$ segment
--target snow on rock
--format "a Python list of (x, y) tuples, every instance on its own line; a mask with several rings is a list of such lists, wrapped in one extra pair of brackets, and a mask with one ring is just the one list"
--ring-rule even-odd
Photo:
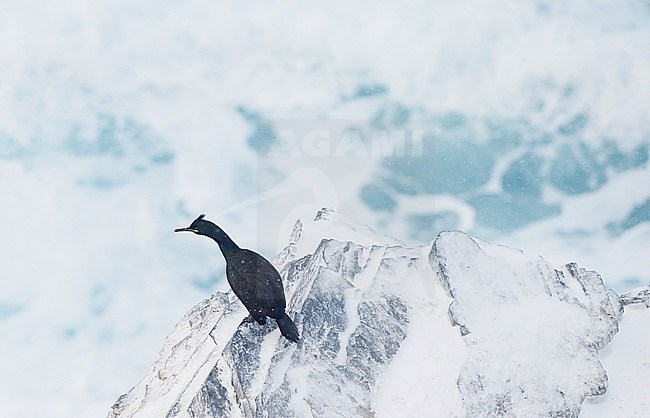
[(604, 347), (618, 330), (618, 316), (598, 275), (580, 268), (575, 264), (568, 264), (563, 270), (554, 270), (543, 258), (529, 259), (519, 251), (474, 240), (461, 232), (446, 232), (440, 234), (434, 243), (430, 258), (447, 290), (454, 299), (449, 309), (452, 322), (460, 327), (468, 347), (468, 355), (458, 379), (458, 386), (469, 416), (577, 416), (586, 396), (603, 394), (607, 387), (607, 376), (597, 357), (598, 350)]
[(587, 418), (634, 417), (644, 418), (650, 416), (650, 403), (648, 397), (650, 374), (650, 323), (650, 285), (634, 289), (622, 295), (620, 300), (625, 307), (625, 313), (620, 322), (620, 331), (614, 340), (598, 354), (608, 373), (609, 385), (607, 392), (602, 396), (591, 398), (583, 406), (581, 416)]
[(626, 305), (641, 304), (645, 305), (646, 308), (650, 308), (650, 286), (636, 288), (620, 296), (621, 305), (626, 306)]
[[(195, 306), (174, 329), (146, 377), (115, 403), (108, 417), (310, 417), (472, 416), (578, 416), (585, 397), (605, 394), (608, 380), (597, 354), (618, 332), (619, 317), (626, 302), (606, 290), (599, 275), (571, 264), (556, 270), (541, 258), (529, 258), (518, 250), (486, 243), (458, 231), (441, 233), (429, 247), (410, 247), (358, 225), (329, 209), (323, 209), (312, 222), (297, 221), (287, 246), (274, 261), (283, 276), (289, 311), (301, 334), (301, 343), (294, 344), (281, 337), (273, 320), (264, 326), (241, 322), (247, 312), (231, 293), (219, 293)], [(628, 297), (643, 298), (643, 290)]]

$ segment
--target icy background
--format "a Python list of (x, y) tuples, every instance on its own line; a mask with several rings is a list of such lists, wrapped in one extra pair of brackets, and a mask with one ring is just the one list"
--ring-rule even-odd
[[(33, 1), (3, 2), (0, 17), (0, 211), (0, 335), (0, 416), (102, 416), (119, 395), (141, 378), (174, 324), (197, 302), (223, 287), (224, 264), (211, 242), (170, 232), (204, 212), (224, 227), (241, 246), (255, 248), (272, 259), (286, 241), (296, 217), (326, 205), (339, 207), (350, 217), (411, 243), (423, 243), (441, 229), (460, 228), (478, 237), (538, 253), (557, 265), (574, 261), (600, 272), (610, 287), (622, 292), (650, 281), (650, 6), (646, 0), (498, 1), (469, 2), (423, 1), (406, 4), (362, 1), (309, 4), (297, 1), (250, 2), (98, 1)], [(391, 128), (424, 131), (422, 155), (362, 152), (358, 147), (337, 153), (333, 146), (318, 155), (284, 153), (277, 140), (282, 130), (346, 132), (371, 142), (374, 132)]]

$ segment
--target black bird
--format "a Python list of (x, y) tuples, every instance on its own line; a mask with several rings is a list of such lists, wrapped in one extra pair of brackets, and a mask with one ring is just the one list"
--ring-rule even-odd
[(240, 248), (220, 227), (204, 218), (206, 215), (202, 214), (187, 227), (175, 229), (175, 232), (187, 231), (212, 238), (218, 244), (226, 262), (226, 275), (231, 288), (247, 309), (254, 320), (261, 325), (266, 324), (266, 317), (270, 317), (276, 320), (282, 335), (291, 341), (299, 342), (299, 334), (295, 325), (286, 312), (286, 303), (281, 276), (271, 263), (254, 251)]

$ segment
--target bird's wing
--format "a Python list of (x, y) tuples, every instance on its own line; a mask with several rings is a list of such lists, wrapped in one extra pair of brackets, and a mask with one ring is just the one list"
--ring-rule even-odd
[(232, 279), (235, 283), (231, 283), (231, 286), (237, 295), (248, 308), (247, 300), (256, 301), (261, 307), (285, 308), (286, 305), (284, 291), (281, 277), (273, 265), (260, 255), (250, 250), (241, 250), (237, 256), (228, 265)]

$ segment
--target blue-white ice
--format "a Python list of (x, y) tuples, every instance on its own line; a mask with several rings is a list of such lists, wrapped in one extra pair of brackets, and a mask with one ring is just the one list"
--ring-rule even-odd
[[(646, 1), (517, 1), (382, 3), (365, 1), (308, 5), (301, 1), (250, 2), (72, 1), (47, 2), (33, 0), (3, 4), (0, 16), (0, 258), (0, 373), (11, 378), (0, 383), (0, 416), (98, 416), (106, 412), (113, 400), (141, 378), (173, 324), (196, 302), (222, 286), (223, 262), (212, 244), (193, 236), (175, 236), (171, 231), (206, 211), (244, 246), (258, 248), (271, 258), (288, 236), (296, 217), (326, 205), (337, 206), (353, 218), (408, 241), (428, 240), (438, 229), (461, 228), (477, 236), (537, 253), (558, 264), (573, 260), (599, 271), (609, 285), (621, 291), (650, 281), (650, 113), (650, 7)], [(333, 142), (324, 152), (279, 148), (276, 139), (282, 132), (326, 129), (368, 139), (387, 128), (423, 131), (421, 155), (365, 152), (352, 141), (338, 154)]]

